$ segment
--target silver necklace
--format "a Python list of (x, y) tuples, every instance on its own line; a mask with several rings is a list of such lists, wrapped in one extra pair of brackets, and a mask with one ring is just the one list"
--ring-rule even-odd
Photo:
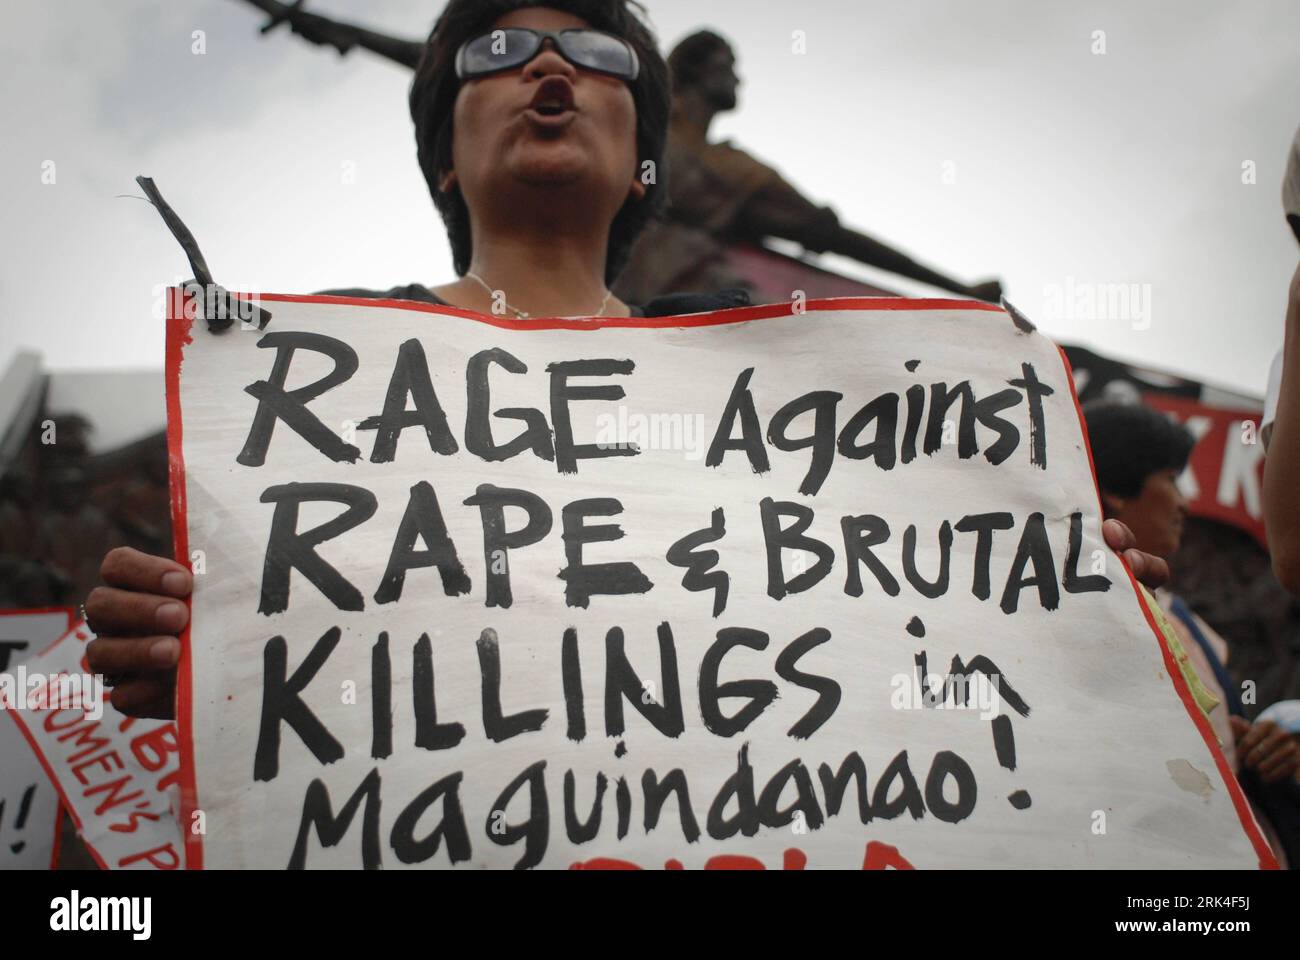
[[(466, 275), (478, 282), (495, 301), (499, 292), (490, 287), (479, 275), (469, 270)], [(505, 308), (514, 314), (517, 319), (528, 319), (532, 316), (528, 312), (517, 309), (508, 303), (502, 295), (501, 302)], [(613, 292), (607, 289), (598, 312), (591, 315), (598, 317), (603, 316)]]

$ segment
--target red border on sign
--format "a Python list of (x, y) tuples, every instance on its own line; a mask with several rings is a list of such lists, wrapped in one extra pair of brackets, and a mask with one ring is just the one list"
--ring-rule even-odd
[(43, 649), (33, 654), (35, 656), (42, 656), (60, 642), (63, 636), (70, 631), (77, 621), (77, 610), (71, 607), (59, 606), (44, 606), (29, 608), (8, 608), (0, 609), (0, 617), (24, 615), (41, 615), (55, 613), (63, 613), (66, 618), (66, 622), (63, 633)]
[(61, 849), (62, 823), (63, 805), (61, 801), (56, 810), (54, 829), (54, 839), (49, 870), (57, 870)]
[[(523, 320), (493, 316), (439, 304), (410, 301), (317, 295), (239, 294), (235, 297), (263, 302), (316, 303), (390, 308), (473, 320), (499, 329), (523, 331), (536, 330), (657, 329), (725, 325), (792, 315), (792, 304), (780, 303), (669, 317), (549, 318)], [(185, 317), (184, 294), (180, 288), (170, 288), (166, 336), (166, 390), (170, 488), (175, 558), (189, 567), (184, 455), (181, 419), (180, 378), (184, 348), (192, 342), (193, 319)], [(1156, 639), (1173, 685), (1212, 755), (1246, 833), (1259, 856), (1261, 868), (1278, 869), (1277, 862), (1259, 830), (1239, 785), (1229, 769), (1206, 718), (1198, 709), (1166, 643), (1142, 597), (1131, 571), (1120, 557), (1136, 598)], [(176, 714), (181, 747), (181, 813), (186, 869), (203, 869), (203, 838), (186, 828), (198, 806), (193, 747), (193, 687), (189, 623), (181, 635), (182, 651), (178, 669)], [(1005, 313), (1001, 306), (971, 300), (887, 298), (820, 298), (807, 301), (805, 310), (917, 311), (936, 310), (976, 310)], [(1063, 350), (1057, 348), (1069, 384), (1091, 469), (1092, 459), (1086, 427), (1073, 382), (1073, 371)]]
[[(1280, 869), (1279, 863), (1261, 832), (1239, 783), (1229, 767), (1208, 719), (1198, 706), (1163, 634), (1156, 623), (1153, 615), (1126, 560), (1120, 555), (1119, 560), (1128, 577), (1139, 605), (1156, 639), (1164, 661), (1166, 671), (1189, 716), (1202, 736), (1213, 758), (1242, 825), (1258, 856), (1261, 869)], [(1074, 385), (1072, 368), (1063, 348), (1057, 347), (1066, 371), (1077, 413), (1097, 497), (1099, 515), (1104, 516), (1086, 423)]]
[[(183, 291), (173, 287), (169, 290), (165, 353), (165, 368), (169, 481), (174, 558), (190, 569), (187, 510), (180, 387), (180, 375), (185, 347), (192, 342), (193, 317), (186, 317)], [(189, 828), (198, 809), (194, 760), (192, 716), (193, 689), (190, 621), (179, 636), (182, 648), (177, 670), (175, 711), (180, 753), (180, 821), (185, 869), (203, 869), (202, 837)], [(192, 615), (192, 598), (186, 598), (186, 605)]]
[(27, 608), (0, 608), (0, 617), (26, 615), (41, 615), (53, 613), (64, 613), (67, 619), (67, 625), (65, 632), (75, 624), (77, 611), (71, 607), (56, 605)]
[[(456, 307), (413, 301), (314, 295), (309, 296), (266, 294), (256, 298), (264, 302), (274, 301), (384, 307), (474, 320), (501, 329), (522, 331), (535, 330), (564, 330), (688, 328), (732, 324), (791, 315), (795, 313), (792, 302), (733, 308), (711, 312), (663, 317), (542, 318), (524, 320), (483, 314)], [(981, 301), (954, 299), (927, 299), (846, 297), (807, 300), (803, 310), (863, 310), (882, 311), (975, 310), (1004, 312), (1002, 307)], [(244, 298), (252, 298), (246, 294), (237, 294)]]

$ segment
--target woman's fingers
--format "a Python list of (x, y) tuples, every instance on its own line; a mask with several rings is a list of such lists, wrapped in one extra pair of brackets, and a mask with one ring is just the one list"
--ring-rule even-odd
[(1163, 559), (1136, 549), (1128, 549), (1124, 555), (1139, 582), (1151, 589), (1156, 589), (1167, 583), (1170, 577), (1170, 573), (1167, 563)]
[(188, 623), (189, 613), (186, 605), (177, 600), (162, 596), (111, 587), (96, 587), (89, 595), (85, 603), (85, 610), (89, 626), (97, 635), (111, 637), (135, 637), (156, 634), (176, 636)]
[(114, 688), (111, 695), (111, 703), (120, 712), (129, 716), (162, 719), (174, 719), (174, 683), (154, 677), (143, 678), (131, 678)]
[(181, 646), (178, 637), (189, 621), (189, 609), (183, 601), (192, 592), (193, 576), (182, 564), (166, 558), (149, 555), (130, 548), (117, 548), (107, 553), (100, 567), (105, 586), (96, 587), (85, 600), (84, 613), (90, 628), (98, 636), (87, 647), (88, 666), (98, 674), (113, 677), (112, 705), (124, 714), (141, 717), (171, 718), (174, 714), (173, 699)]
[(1271, 725), (1268, 721), (1254, 723), (1249, 723), (1243, 734), (1238, 737), (1237, 745), (1238, 753), (1244, 762), (1248, 763), (1252, 752), (1268, 733)]
[(86, 651), (89, 666), (95, 673), (115, 675), (124, 674), (149, 673), (174, 669), (178, 663), (181, 648), (179, 640), (173, 636), (150, 636), (130, 639), (122, 638), (96, 639), (88, 644)]
[(1248, 755), (1246, 759), (1247, 765), (1255, 769), (1266, 782), (1274, 782), (1294, 772), (1293, 764), (1295, 747), (1289, 735), (1283, 730), (1270, 723), (1255, 725), (1261, 727), (1267, 727), (1266, 733)]
[(1278, 748), (1269, 754), (1258, 767), (1258, 771), (1262, 779), (1269, 783), (1273, 783), (1293, 777), (1300, 766), (1300, 754), (1293, 742), (1279, 743)]
[(1136, 546), (1136, 537), (1125, 523), (1113, 519), (1103, 520), (1102, 528), (1104, 540), (1110, 548), (1119, 554)]
[(131, 548), (122, 547), (110, 551), (105, 557), (101, 566), (101, 575), (108, 586), (134, 591), (139, 591), (177, 598), (188, 597), (192, 589), (192, 574), (182, 565), (167, 558), (150, 555)]
[(1276, 782), (1295, 775), (1300, 766), (1300, 749), (1291, 735), (1271, 721), (1251, 723), (1236, 717), (1231, 718), (1241, 764), (1246, 768), (1255, 770), (1265, 782)]
[(1161, 587), (1169, 580), (1170, 575), (1167, 563), (1162, 559), (1137, 549), (1137, 541), (1135, 536), (1127, 525), (1115, 519), (1105, 519), (1102, 524), (1103, 538), (1110, 548), (1124, 557), (1137, 580), (1149, 588), (1154, 589)]

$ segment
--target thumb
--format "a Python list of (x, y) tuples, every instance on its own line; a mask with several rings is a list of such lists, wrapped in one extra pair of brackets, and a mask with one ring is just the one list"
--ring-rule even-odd
[(1243, 718), (1232, 714), (1229, 718), (1230, 726), (1234, 736), (1234, 739), (1239, 741), (1251, 728), (1251, 724)]

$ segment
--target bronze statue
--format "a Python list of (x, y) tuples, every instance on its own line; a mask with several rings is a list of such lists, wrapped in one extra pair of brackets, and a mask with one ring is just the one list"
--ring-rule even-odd
[(675, 80), (670, 136), (668, 186), (670, 200), (665, 223), (653, 224), (639, 241), (618, 288), (620, 296), (636, 298), (668, 288), (684, 289), (739, 285), (726, 266), (720, 245), (732, 241), (757, 243), (767, 236), (794, 240), (810, 251), (837, 253), (881, 269), (977, 299), (998, 301), (1002, 290), (997, 280), (968, 286), (920, 264), (894, 248), (842, 224), (832, 209), (812, 203), (773, 169), (730, 143), (712, 143), (707, 134), (716, 115), (736, 108), (738, 83), (733, 50), (727, 41), (712, 31), (700, 31), (684, 39), (667, 58)]
[[(726, 261), (727, 244), (737, 242), (759, 244), (766, 236), (794, 240), (811, 252), (831, 252), (965, 296), (997, 302), (1001, 296), (1001, 285), (994, 279), (969, 286), (918, 263), (894, 248), (841, 224), (833, 209), (812, 203), (773, 169), (730, 143), (710, 143), (707, 136), (715, 115), (737, 107), (735, 57), (730, 44), (716, 33), (701, 30), (682, 41), (667, 58), (675, 80), (666, 177), (670, 200), (665, 220), (651, 223), (636, 244), (628, 264), (615, 286), (615, 293), (626, 302), (643, 302), (661, 294), (688, 291), (712, 291), (729, 287), (752, 288)], [(282, 23), (311, 43), (335, 47), (343, 55), (358, 46), (414, 69), (424, 43), (392, 37), (303, 10), (303, 1), (246, 0), (272, 17), (261, 29), (264, 34)]]
[(358, 46), (370, 50), (411, 69), (416, 67), (424, 47), (424, 42), (403, 40), (303, 10), (304, 0), (294, 0), (292, 4), (266, 0), (246, 0), (270, 15), (270, 20), (260, 30), (264, 35), (283, 23), (287, 23), (292, 32), (315, 44), (333, 46), (340, 55), (345, 55)]

